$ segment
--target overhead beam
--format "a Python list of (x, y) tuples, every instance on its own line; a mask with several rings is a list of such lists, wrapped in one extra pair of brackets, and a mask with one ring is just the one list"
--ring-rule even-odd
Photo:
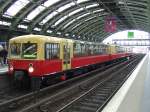
[(10, 29), (16, 28), (18, 24), (22, 21), (23, 21), (24, 18), (33, 10), (38, 6), (39, 6), (39, 4), (43, 3), (43, 0), (34, 0), (31, 2), (24, 8), (18, 13), (16, 15), (13, 19), (13, 21), (10, 27)]

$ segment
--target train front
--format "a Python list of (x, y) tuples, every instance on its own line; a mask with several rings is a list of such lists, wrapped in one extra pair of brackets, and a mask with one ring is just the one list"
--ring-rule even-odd
[[(9, 43), (8, 59), (9, 69), (9, 74), (15, 83), (18, 82), (19, 82), (24, 85), (29, 85), (31, 76), (34, 77), (39, 77), (36, 75), (40, 75), (40, 61), (42, 61), (38, 58), (40, 57), (38, 53), (38, 47), (41, 49), (43, 48), (43, 46), (41, 46), (39, 47), (38, 40), (34, 37), (33, 38), (29, 36), (25, 37), (21, 36), (23, 37), (18, 37), (10, 40)], [(42, 50), (41, 50), (41, 54), (42, 54)]]

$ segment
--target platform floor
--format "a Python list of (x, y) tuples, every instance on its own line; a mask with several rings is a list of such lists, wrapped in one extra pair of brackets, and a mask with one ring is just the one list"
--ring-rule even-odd
[(0, 66), (0, 74), (3, 74), (8, 72), (8, 66), (6, 65), (4, 66)]
[(141, 104), (142, 102), (142, 106), (141, 110), (142, 108), (141, 112), (150, 112), (150, 52), (149, 55), (148, 65), (147, 68), (148, 66), (147, 71), (148, 69), (146, 76), (145, 82), (143, 83), (145, 83), (144, 86), (144, 93), (143, 98)]

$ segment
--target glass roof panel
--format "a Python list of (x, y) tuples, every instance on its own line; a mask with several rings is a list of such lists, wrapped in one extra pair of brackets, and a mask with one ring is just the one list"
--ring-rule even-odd
[(67, 23), (64, 27), (65, 28), (75, 21), (77, 20), (75, 19)]
[(76, 4), (73, 2), (70, 3), (65, 5), (61, 7), (56, 11), (61, 12), (66, 9), (72, 7), (70, 6), (74, 6)]
[(91, 1), (89, 0), (77, 0), (77, 3), (83, 3), (81, 2)]
[(57, 14), (58, 14), (58, 12), (54, 12), (50, 14), (46, 17), (39, 23), (44, 24), (53, 17)]
[(87, 14), (82, 14), (84, 15), (80, 16), (77, 18), (67, 23), (64, 27), (65, 28), (75, 21), (85, 16), (90, 15), (90, 13), (85, 13)]
[(60, 0), (46, 0), (46, 3), (45, 1), (43, 5), (42, 3), (43, 6), (48, 7), (58, 2), (58, 1), (62, 1)]
[(24, 7), (31, 1), (28, 0), (19, 0), (17, 1), (8, 8), (8, 9), (4, 14), (12, 16), (14, 16)]
[(63, 17), (57, 21), (54, 25), (55, 27), (57, 25), (68, 17), (69, 16), (65, 16)]
[(61, 35), (61, 32), (57, 32), (58, 35)]
[(118, 4), (122, 5), (123, 4), (124, 6), (125, 2), (121, 1), (118, 1)]
[(35, 27), (34, 30), (37, 31), (41, 31), (41, 28), (39, 28)]
[[(46, 17), (39, 23), (44, 24), (48, 21), (58, 13), (64, 11), (66, 9), (70, 8), (72, 6), (76, 5), (75, 2), (72, 2), (63, 6), (58, 9), (56, 10), (58, 11), (54, 11), (54, 12), (50, 14)], [(68, 14), (70, 15), (66, 16), (65, 16), (56, 22), (54, 25), (55, 27), (57, 25), (64, 20), (69, 16), (71, 16), (83, 10), (84, 10), (84, 8), (80, 8), (76, 10)], [(98, 6), (98, 4), (93, 4), (91, 5), (90, 5), (86, 7), (87, 9), (93, 7)], [(88, 1), (90, 0), (78, 0), (78, 2), (81, 2)]]
[(78, 17), (77, 19), (79, 19), (90, 14), (91, 13), (87, 13), (85, 14), (84, 14)]
[(101, 9), (93, 11), (93, 13), (104, 11), (104, 9)]
[(13, 17), (7, 14), (3, 14), (2, 16), (7, 18), (11, 18)]
[[(28, 15), (26, 19), (31, 20), (32, 20), (40, 13), (45, 9), (50, 6), (62, 0), (46, 0), (46, 2), (45, 2), (41, 5), (39, 6), (34, 10), (30, 13)], [(44, 21), (46, 20), (42, 20)], [(49, 15), (49, 17), (50, 17), (50, 16)], [(47, 21), (47, 18), (46, 19)], [(45, 22), (43, 22), (43, 23), (44, 23)]]
[(12, 24), (10, 22), (2, 21), (0, 21), (0, 25), (10, 26)]
[(99, 5), (100, 4), (95, 4), (97, 3), (90, 5), (86, 6), (86, 8), (91, 8)]
[(86, 21), (90, 20), (98, 16), (94, 16), (85, 20)]
[(66, 32), (65, 36), (69, 36), (68, 32), (67, 34)]
[(30, 13), (28, 15), (26, 19), (31, 20), (35, 18), (39, 13), (45, 9), (45, 7), (43, 6), (38, 6), (37, 8)]
[(85, 9), (83, 8), (79, 8), (81, 9), (78, 9), (70, 13), (69, 12), (69, 16), (75, 15), (74, 14), (79, 12)]
[(18, 28), (28, 29), (27, 28), (28, 26), (20, 24), (19, 26), (18, 24)]
[(47, 29), (47, 33), (52, 33), (54, 31), (48, 30)]
[[(55, 27), (57, 25), (68, 17), (73, 15), (83, 10), (84, 10), (84, 8), (80, 8), (68, 14), (68, 16), (65, 16), (56, 22), (54, 25)], [(93, 4), (91, 5), (86, 7), (86, 9), (93, 7), (98, 6), (98, 4)], [(84, 14), (84, 16), (85, 16), (85, 15)], [(80, 17), (80, 16), (79, 15), (79, 17)], [(78, 17), (78, 19), (79, 19), (79, 18)]]
[(80, 23), (79, 23), (72, 28), (73, 29), (79, 26), (80, 25), (82, 24)]
[(53, 17), (57, 14), (59, 13), (57, 12), (61, 12), (65, 10), (66, 9), (70, 8), (70, 7), (75, 5), (75, 3), (73, 2), (70, 3), (63, 6), (58, 9), (56, 10), (58, 11), (55, 11), (50, 14), (46, 17), (39, 23), (44, 24)]

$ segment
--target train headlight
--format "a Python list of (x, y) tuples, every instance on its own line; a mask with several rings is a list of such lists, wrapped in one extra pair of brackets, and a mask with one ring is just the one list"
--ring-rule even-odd
[(28, 69), (29, 73), (32, 73), (34, 71), (33, 64), (29, 64), (29, 68)]
[(10, 72), (11, 71), (15, 70), (14, 69), (14, 68), (11, 64), (9, 67)]
[(34, 69), (33, 67), (29, 67), (28, 71), (31, 73), (35, 70)]

